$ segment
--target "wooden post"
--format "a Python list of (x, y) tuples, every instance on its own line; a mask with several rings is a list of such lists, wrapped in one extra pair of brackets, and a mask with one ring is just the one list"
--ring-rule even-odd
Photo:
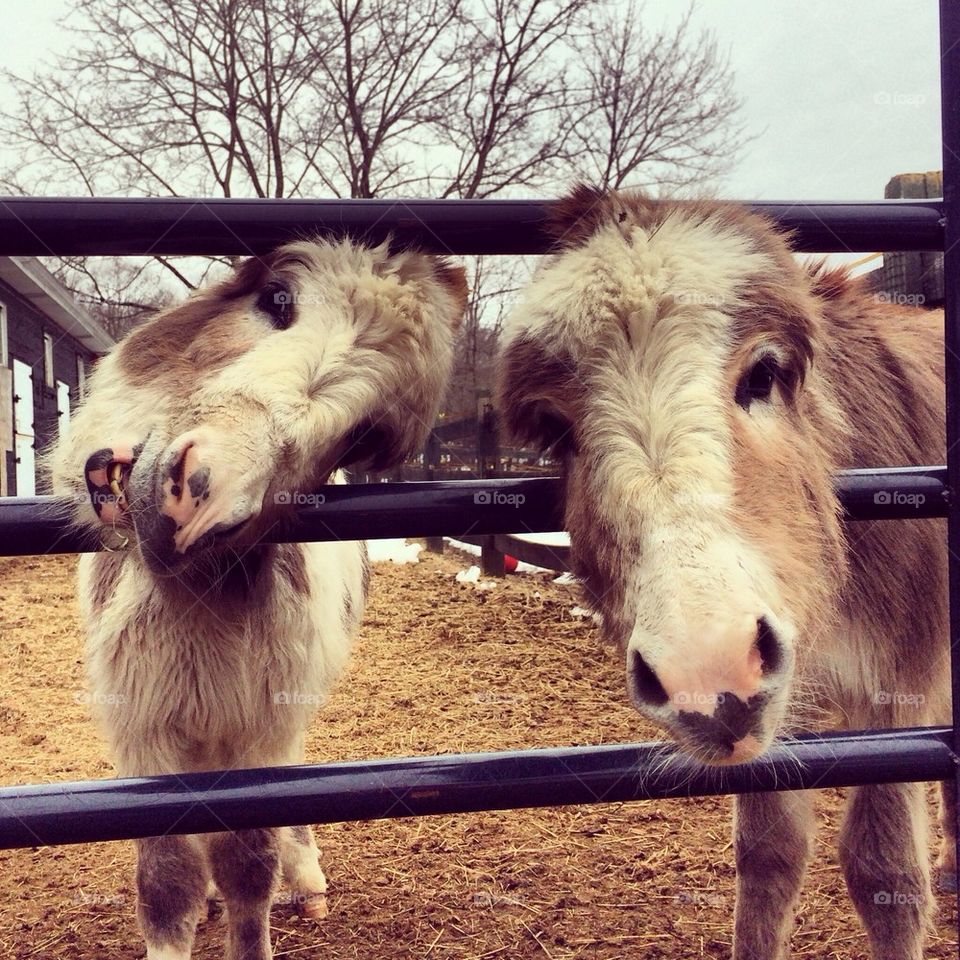
[(479, 479), (493, 478), (499, 476), (499, 446), (497, 432), (496, 417), (489, 391), (478, 392), (477, 401), (477, 475)]
[(497, 549), (494, 535), (487, 535), (482, 538), (483, 542), (481, 546), (481, 571), (484, 576), (493, 577), (502, 577), (506, 576), (505, 561), (505, 555)]
[[(477, 474), (480, 479), (494, 478), (498, 475), (499, 453), (495, 415), (489, 391), (478, 392), (477, 401)], [(505, 577), (505, 555), (496, 548), (494, 535), (482, 537), (481, 552), (481, 571), (484, 576), (493, 577)]]
[[(424, 459), (426, 480), (431, 481), (436, 479), (435, 474), (440, 465), (441, 453), (441, 442), (435, 428), (428, 436), (424, 452)], [(444, 540), (442, 536), (424, 538), (427, 552), (439, 554), (444, 554)]]

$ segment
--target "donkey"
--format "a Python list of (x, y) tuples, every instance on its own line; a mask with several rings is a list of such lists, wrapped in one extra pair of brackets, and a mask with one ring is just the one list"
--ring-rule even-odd
[[(550, 226), (556, 245), (506, 325), (499, 364), (497, 404), (514, 437), (553, 452), (562, 464), (573, 563), (589, 601), (602, 615), (603, 633), (624, 652), (628, 694), (637, 708), (704, 764), (739, 764), (760, 755), (777, 735), (823, 725), (857, 728), (946, 722), (949, 712), (945, 529), (929, 519), (846, 526), (831, 478), (841, 468), (944, 461), (943, 314), (887, 304), (844, 271), (796, 262), (787, 236), (745, 208), (713, 201), (654, 202), (645, 196), (580, 188), (553, 208)], [(839, 843), (846, 883), (878, 960), (919, 960), (931, 905), (924, 796), (921, 784), (882, 784), (851, 789)], [(793, 915), (812, 845), (811, 791), (738, 796), (734, 833), (737, 879), (734, 960), (778, 960), (788, 955)], [(954, 870), (955, 832), (951, 805), (944, 805), (943, 879)]]
[[(99, 363), (68, 435), (52, 453), (53, 489), (73, 504), (78, 525), (103, 528), (113, 550), (81, 557), (79, 592), (93, 702), (99, 707), (120, 776), (151, 775), (301, 762), (308, 722), (345, 663), (367, 592), (367, 559), (362, 543), (266, 544), (265, 535), (282, 529), (303, 497), (350, 463), (386, 469), (419, 448), (435, 417), (452, 361), (453, 338), (466, 302), (464, 270), (418, 253), (319, 241), (292, 243), (265, 257), (246, 260), (228, 277), (137, 328)], [(218, 890), (226, 906), (227, 960), (269, 960), (269, 910), (281, 872), (302, 914), (317, 918), (326, 914), (326, 884), (309, 826), (138, 840), (138, 916), (150, 960), (187, 960), (205, 896)]]

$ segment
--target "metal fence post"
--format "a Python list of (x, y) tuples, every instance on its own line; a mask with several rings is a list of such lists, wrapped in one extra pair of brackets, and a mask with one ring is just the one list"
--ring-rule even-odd
[[(425, 477), (426, 481), (435, 481), (436, 473), (440, 467), (442, 447), (441, 441), (436, 429), (432, 429), (428, 436), (425, 447), (424, 454)], [(431, 536), (425, 538), (426, 549), (430, 552), (440, 554), (444, 553), (444, 538), (440, 536)]]
[[(950, 497), (948, 508), (948, 545), (952, 698), (955, 757), (957, 742), (957, 731), (960, 727), (960, 274), (960, 171), (960, 4), (953, 0), (940, 0), (942, 140), (945, 231), (944, 284), (947, 466)], [(960, 797), (960, 764), (956, 768), (956, 780)], [(960, 910), (958, 910), (958, 955), (960, 955)], [(958, 883), (958, 907), (960, 907), (960, 883)], [(956, 813), (960, 825), (960, 803)]]
[[(482, 391), (477, 398), (477, 475), (479, 479), (496, 478), (499, 471), (498, 440), (496, 430), (495, 415), (489, 391)], [(484, 576), (502, 577), (506, 575), (506, 566), (505, 555), (497, 548), (495, 535), (490, 535), (482, 537), (481, 552), (481, 571)]]

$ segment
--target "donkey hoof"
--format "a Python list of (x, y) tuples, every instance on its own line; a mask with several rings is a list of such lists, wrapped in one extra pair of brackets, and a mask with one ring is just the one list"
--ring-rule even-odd
[(938, 891), (942, 893), (957, 893), (957, 878), (955, 869), (946, 868), (939, 865), (936, 869), (936, 886)]
[(214, 897), (207, 898), (207, 910), (206, 919), (209, 921), (216, 921), (220, 919), (224, 912), (224, 900)]
[(326, 893), (321, 892), (302, 896), (296, 899), (296, 910), (299, 916), (307, 919), (318, 920), (324, 919), (328, 916), (329, 912)]

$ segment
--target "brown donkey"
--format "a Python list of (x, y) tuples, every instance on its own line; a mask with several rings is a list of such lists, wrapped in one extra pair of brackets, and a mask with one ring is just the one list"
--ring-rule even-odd
[[(108, 531), (114, 550), (81, 558), (79, 594), (85, 624), (92, 695), (106, 728), (120, 775), (148, 775), (301, 762), (307, 725), (345, 663), (366, 595), (366, 553), (362, 542), (264, 545), (262, 539), (341, 466), (359, 461), (387, 467), (418, 449), (434, 420), (451, 363), (453, 334), (463, 310), (467, 285), (461, 270), (419, 254), (320, 242), (293, 244), (242, 264), (228, 280), (198, 293), (137, 329), (97, 366), (86, 399), (53, 456), (55, 490), (71, 503), (78, 523)], [(304, 915), (323, 916), (326, 886), (310, 827), (142, 839), (138, 845), (138, 914), (150, 960), (188, 960), (208, 885), (215, 885), (226, 903), (227, 960), (269, 960), (269, 908), (281, 873)]]
[[(860, 728), (947, 722), (949, 706), (945, 529), (931, 520), (844, 524), (831, 478), (841, 468), (944, 462), (943, 315), (884, 303), (843, 271), (801, 265), (775, 225), (735, 205), (712, 202), (655, 203), (639, 195), (600, 193), (583, 187), (553, 210), (557, 253), (544, 263), (506, 328), (499, 377), (499, 408), (512, 434), (554, 452), (562, 462), (574, 566), (607, 634), (625, 652), (628, 692), (636, 706), (705, 764), (739, 763), (760, 755), (780, 733), (821, 727)], [(923, 785), (885, 784), (852, 789), (841, 836), (841, 857), (850, 894), (866, 927), (876, 960), (920, 960), (931, 900)], [(738, 796), (734, 843), (738, 874), (734, 956), (738, 960), (780, 960), (787, 955), (794, 911), (813, 842), (810, 791)], [(942, 865), (945, 878), (953, 869), (953, 818), (947, 811)]]

